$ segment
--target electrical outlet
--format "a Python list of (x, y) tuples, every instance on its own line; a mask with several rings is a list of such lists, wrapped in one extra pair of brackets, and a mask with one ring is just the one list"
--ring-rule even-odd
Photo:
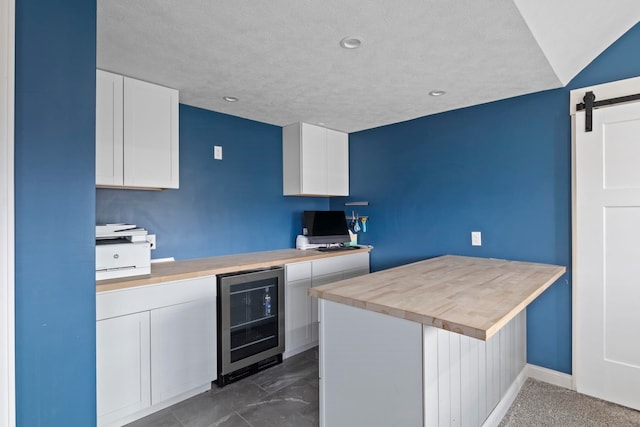
[(222, 152), (222, 146), (214, 146), (214, 159), (218, 160), (222, 160), (223, 157)]
[(482, 245), (481, 236), (481, 232), (479, 231), (472, 231), (471, 234), (471, 242), (472, 246), (480, 246)]
[(148, 234), (147, 236), (147, 240), (150, 244), (150, 248), (151, 250), (155, 250), (156, 248), (156, 235), (154, 234)]

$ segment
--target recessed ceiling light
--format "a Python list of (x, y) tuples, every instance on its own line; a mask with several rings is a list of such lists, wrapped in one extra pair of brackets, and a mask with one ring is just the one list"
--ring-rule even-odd
[(238, 99), (237, 97), (229, 96), (224, 96), (223, 99), (228, 102), (234, 102), (238, 101)]
[(446, 94), (446, 92), (442, 90), (433, 90), (429, 92), (430, 97), (431, 96), (438, 97)]
[(340, 46), (346, 49), (355, 49), (360, 47), (362, 43), (361, 39), (357, 37), (344, 37), (340, 42)]

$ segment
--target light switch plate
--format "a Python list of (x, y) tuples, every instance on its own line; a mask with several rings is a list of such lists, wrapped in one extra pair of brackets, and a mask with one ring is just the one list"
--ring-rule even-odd
[(222, 152), (222, 146), (214, 146), (214, 159), (218, 160), (222, 160), (223, 157)]
[(472, 246), (480, 246), (482, 245), (481, 236), (481, 232), (479, 231), (472, 231), (471, 234), (471, 242)]

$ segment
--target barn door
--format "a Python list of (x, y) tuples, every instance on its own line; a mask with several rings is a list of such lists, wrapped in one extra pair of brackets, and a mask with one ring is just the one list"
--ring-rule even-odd
[(640, 101), (593, 110), (593, 131), (585, 132), (585, 111), (577, 112), (574, 124), (574, 289), (574, 375), (577, 391), (640, 410)]

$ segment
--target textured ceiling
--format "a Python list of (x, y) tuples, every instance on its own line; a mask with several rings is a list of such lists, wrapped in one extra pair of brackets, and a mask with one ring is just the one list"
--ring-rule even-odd
[[(179, 89), (182, 103), (281, 126), (300, 121), (319, 124), (348, 133), (564, 85), (601, 52), (640, 19), (640, 0), (617, 0), (614, 6), (598, 0), (458, 0), (348, 1), (328, 0), (216, 1), (194, 0), (98, 0), (98, 68)], [(364, 41), (358, 50), (343, 50), (338, 43), (345, 36), (357, 36)], [(446, 90), (445, 96), (432, 97), (427, 94), (433, 89)], [(224, 102), (223, 96), (237, 96), (239, 102)], [(596, 30), (584, 32), (585, 24), (595, 26)]]

